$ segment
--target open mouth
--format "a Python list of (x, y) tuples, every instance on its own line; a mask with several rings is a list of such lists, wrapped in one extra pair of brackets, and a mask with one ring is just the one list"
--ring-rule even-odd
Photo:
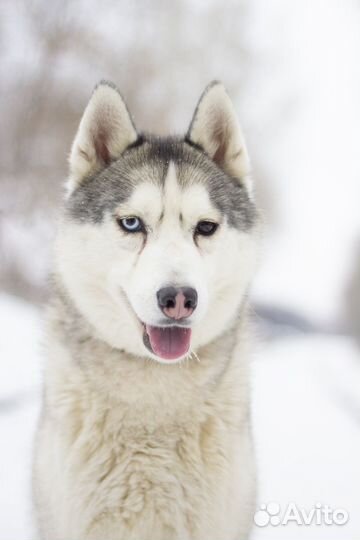
[(145, 345), (152, 353), (161, 358), (167, 360), (174, 360), (186, 355), (189, 350), (192, 330), (191, 328), (178, 326), (171, 326), (159, 327), (143, 324), (144, 328), (143, 341)]

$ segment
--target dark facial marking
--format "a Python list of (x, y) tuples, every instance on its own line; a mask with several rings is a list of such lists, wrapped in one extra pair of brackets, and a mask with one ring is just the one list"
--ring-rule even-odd
[(209, 191), (211, 201), (220, 212), (222, 216), (226, 217), (228, 224), (232, 227), (245, 231), (249, 229), (255, 224), (257, 217), (257, 212), (255, 204), (250, 198), (246, 188), (242, 180), (229, 175), (219, 166), (212, 161), (199, 146), (195, 145), (190, 142), (190, 146), (194, 149), (194, 152), (200, 155), (202, 159), (197, 163), (193, 163), (197, 167), (202, 168), (203, 174), (206, 179), (204, 183)]
[(117, 161), (99, 173), (89, 178), (85, 179), (75, 191), (71, 195), (66, 205), (65, 210), (66, 215), (77, 221), (92, 223), (98, 223), (102, 222), (106, 213), (114, 210), (116, 206), (128, 199), (132, 193), (133, 187), (130, 181), (123, 176), (121, 168), (117, 166)]
[(194, 145), (183, 139), (172, 137), (164, 138), (140, 135), (139, 140), (126, 150), (121, 156), (95, 175), (91, 177), (84, 179), (70, 196), (65, 207), (66, 215), (77, 221), (92, 223), (99, 223), (103, 221), (105, 215), (114, 213), (117, 206), (125, 202), (131, 195), (136, 186), (144, 181), (149, 181), (162, 185), (165, 181), (167, 171), (170, 161), (175, 163), (179, 184), (184, 187), (196, 183), (202, 183), (209, 191), (210, 199), (214, 205), (227, 220), (229, 225), (240, 230), (248, 230), (255, 223), (257, 215), (255, 205), (250, 199), (246, 189), (241, 180), (230, 176), (211, 160), (200, 147)]
[(225, 175), (226, 177), (213, 176), (209, 179), (208, 183), (211, 201), (218, 209), (222, 215), (226, 217), (229, 225), (237, 229), (246, 231), (252, 227), (256, 221), (257, 213), (255, 205), (251, 200), (244, 185), (236, 178)]

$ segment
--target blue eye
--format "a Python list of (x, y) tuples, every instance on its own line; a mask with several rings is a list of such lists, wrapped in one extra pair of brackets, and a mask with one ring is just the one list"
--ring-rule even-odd
[(121, 226), (123, 230), (130, 233), (143, 232), (145, 229), (143, 222), (138, 217), (134, 216), (130, 216), (128, 217), (122, 218), (118, 218), (117, 220), (119, 225)]

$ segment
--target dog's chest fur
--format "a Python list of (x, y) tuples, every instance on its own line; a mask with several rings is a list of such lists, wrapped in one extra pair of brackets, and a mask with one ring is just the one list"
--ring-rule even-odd
[[(228, 531), (232, 539), (238, 526), (237, 510), (241, 497), (240, 481), (245, 485), (252, 481), (248, 426), (246, 362), (234, 362), (236, 331), (232, 330), (216, 342), (200, 351), (199, 359), (180, 366), (163, 365), (131, 357), (120, 351), (112, 349), (91, 335), (89, 325), (59, 299), (50, 314), (48, 362), (44, 412), (39, 434), (39, 448), (35, 470), (42, 481), (37, 486), (39, 508), (44, 508), (43, 529), (56, 531), (50, 540), (67, 540), (75, 532), (84, 535), (77, 539), (100, 539), (106, 527), (111, 540), (126, 538), (135, 540), (212, 539), (217, 530)], [(51, 494), (50, 500), (41, 500), (42, 492)], [(51, 516), (51, 508), (57, 508), (56, 515)], [(52, 474), (45, 478), (42, 469)], [(40, 451), (46, 447), (46, 455)]]

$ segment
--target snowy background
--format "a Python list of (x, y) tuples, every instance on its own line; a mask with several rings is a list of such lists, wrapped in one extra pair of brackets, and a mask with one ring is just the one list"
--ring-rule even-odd
[(30, 476), (31, 450), (41, 391), (41, 307), (47, 296), (46, 277), (51, 265), (51, 247), (66, 168), (66, 158), (79, 118), (95, 83), (102, 78), (114, 79), (122, 91), (139, 127), (160, 133), (185, 131), (202, 88), (213, 78), (223, 79), (236, 104), (252, 156), (257, 193), (268, 223), (261, 266), (252, 292), (259, 339), (252, 364), (253, 416), (259, 475), (259, 504), (278, 503), (283, 511), (290, 502), (309, 511), (316, 503), (346, 510), (351, 518), (345, 526), (299, 525), (255, 527), (252, 540), (360, 540), (360, 64), (360, 1), (347, 0), (285, 0), (173, 1), (88, 1), (2, 0), (0, 8), (0, 111), (2, 122), (0, 153), (0, 514), (0, 540), (32, 540)]

